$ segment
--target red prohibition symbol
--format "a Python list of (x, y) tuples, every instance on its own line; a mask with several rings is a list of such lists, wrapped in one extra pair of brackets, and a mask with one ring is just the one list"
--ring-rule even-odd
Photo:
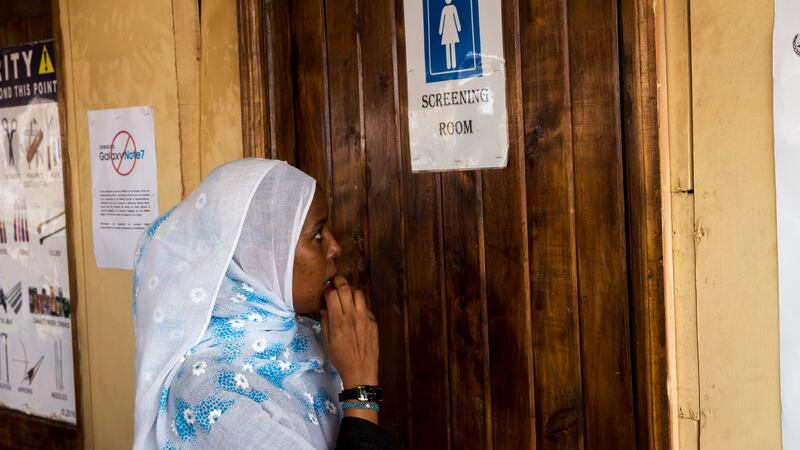
[(122, 166), (126, 152), (131, 151), (136, 152), (136, 145), (133, 137), (129, 132), (122, 130), (116, 134), (112, 140), (110, 152), (113, 154), (115, 149), (122, 148), (121, 152), (119, 152), (119, 158), (115, 161), (112, 155), (111, 162), (112, 166), (117, 173), (121, 176), (127, 176), (134, 170), (136, 163), (136, 157), (132, 158), (132, 163), (128, 169), (123, 171)]

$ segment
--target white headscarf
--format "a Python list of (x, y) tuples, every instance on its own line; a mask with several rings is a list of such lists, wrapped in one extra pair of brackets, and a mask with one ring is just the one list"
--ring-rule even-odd
[(342, 414), (335, 396), (341, 388), (341, 380), (322, 349), (319, 323), (295, 314), (292, 299), (292, 273), (296, 243), (315, 192), (316, 181), (284, 162), (250, 158), (223, 165), (210, 174), (190, 196), (151, 225), (137, 248), (134, 275), (134, 319), (137, 349), (137, 380), (134, 449), (224, 448), (333, 448)]

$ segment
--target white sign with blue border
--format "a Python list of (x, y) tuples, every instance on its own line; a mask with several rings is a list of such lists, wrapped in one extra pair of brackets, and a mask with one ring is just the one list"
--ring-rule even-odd
[(404, 0), (410, 146), (412, 168), (414, 172), (497, 168), (506, 167), (508, 144), (505, 74), (500, 0)]

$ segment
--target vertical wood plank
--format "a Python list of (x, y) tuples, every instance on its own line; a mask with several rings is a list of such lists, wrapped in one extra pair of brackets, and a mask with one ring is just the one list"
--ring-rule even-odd
[(266, 56), (265, 41), (264, 12), (262, 0), (237, 0), (237, 14), (239, 38), (239, 54), (241, 98), (247, 101), (242, 101), (243, 147), (245, 156), (266, 157), (268, 150), (270, 129), (266, 88), (267, 82), (265, 66)]
[(77, 437), (77, 432), (74, 426), (26, 414), (22, 412), (0, 407), (0, 439), (4, 448), (13, 449), (54, 449), (71, 450), (84, 448)]
[(583, 430), (582, 382), (581, 378), (575, 226), (574, 185), (566, 8), (565, 0), (521, 0), (520, 9), (521, 39), (522, 73), (530, 260), (530, 276), (533, 317), (533, 349), (535, 369), (536, 420), (537, 449), (582, 449), (584, 441)]
[(397, 57), (397, 99), (399, 106), (404, 216), (406, 252), (407, 318), (408, 377), (411, 387), (408, 395), (410, 448), (421, 449), (441, 449), (452, 448), (451, 414), (447, 332), (448, 323), (444, 285), (443, 237), (439, 218), (441, 213), (441, 176), (432, 173), (412, 174), (409, 147), (405, 35), (403, 1), (395, 0), (395, 8)]
[[(665, 3), (665, 54), (660, 56), (666, 57), (668, 142), (669, 161), (662, 161), (668, 164), (670, 177), (669, 190), (671, 194), (668, 204), (671, 211), (671, 246), (666, 248), (666, 256), (671, 256), (671, 263), (665, 258), (664, 265), (672, 271), (673, 282), (675, 345), (675, 380), (676, 396), (673, 404), (677, 410), (673, 418), (678, 424), (678, 435), (673, 437), (677, 442), (678, 448), (688, 450), (699, 450), (700, 410), (700, 397), (696, 276), (695, 229), (695, 202), (693, 178), (692, 129), (691, 55), (689, 25), (689, 0)], [(628, 41), (625, 16), (623, 12), (622, 30), (623, 42)], [(632, 73), (623, 65), (623, 80), (628, 79), (626, 72)], [(623, 56), (629, 54), (628, 46), (622, 45)], [(627, 91), (631, 83), (625, 80), (623, 90)], [(630, 58), (623, 57), (624, 61), (633, 60), (633, 51), (631, 47)], [(628, 113), (624, 113), (626, 128), (628, 128)], [(627, 132), (625, 148), (630, 148)], [(622, 3), (623, 11), (626, 4)]]
[(408, 442), (407, 367), (406, 329), (407, 311), (405, 280), (405, 240), (406, 228), (403, 220), (402, 165), (397, 97), (396, 55), (394, 41), (394, 1), (371, 2), (367, 1), (360, 3), (359, 23), (362, 61), (363, 106), (365, 149), (367, 168), (368, 221), (369, 227), (368, 247), (370, 251), (369, 266), (371, 289), (371, 307), (380, 326), (380, 383), (384, 388), (384, 398), (382, 404), (381, 425), (394, 435)]
[(669, 180), (663, 176), (661, 169), (662, 152), (659, 107), (666, 107), (664, 96), (659, 96), (658, 82), (659, 70), (657, 59), (657, 37), (660, 33), (655, 14), (663, 14), (663, 2), (654, 6), (648, 2), (637, 0), (620, 0), (621, 13), (622, 85), (626, 173), (626, 190), (629, 209), (628, 220), (629, 266), (631, 270), (630, 299), (634, 325), (637, 415), (638, 447), (657, 450), (670, 448), (672, 439), (669, 420), (667, 344), (666, 332), (667, 328), (664, 273), (663, 208), (662, 186), (669, 186)]
[(576, 230), (580, 300), (581, 349), (586, 437), (586, 448), (632, 449), (636, 447), (634, 416), (626, 242), (621, 126), (619, 95), (618, 38), (616, 0), (567, 0), (568, 19), (575, 183)]
[(408, 324), (409, 379), (412, 387), (408, 400), (410, 411), (410, 448), (451, 448), (451, 392), (448, 358), (448, 318), (443, 283), (444, 273), (442, 249), (442, 231), (438, 220), (441, 203), (439, 176), (434, 174), (412, 174), (406, 138), (403, 148), (404, 175), (404, 221), (408, 230), (406, 237)]
[(334, 210), (331, 219), (332, 227), (338, 237), (342, 252), (337, 261), (339, 273), (345, 276), (354, 285), (363, 288), (368, 288), (367, 239), (368, 230), (366, 204), (366, 163), (363, 145), (362, 96), (359, 76), (361, 67), (358, 28), (358, 4), (356, 0), (325, 1), (325, 21), (327, 50), (328, 90), (336, 96), (329, 103), (331, 162), (334, 169), (331, 174), (331, 181)]
[(31, 17), (42, 14), (49, 14), (54, 10), (53, 5), (51, 0), (27, 0), (23, 1), (4, 1), (1, 15), (0, 22), (11, 19), (15, 19), (27, 17)]
[(268, 110), (267, 114), (269, 122), (268, 130), (269, 158), (284, 160), (295, 165), (295, 133), (293, 95), (290, 8), (290, 0), (264, 0), (266, 9), (264, 20), (267, 53), (266, 58), (267, 76)]
[[(680, 450), (699, 450), (700, 412), (699, 371), (697, 320), (697, 300), (695, 286), (696, 272), (694, 195), (678, 192), (671, 195), (672, 227), (673, 238), (671, 247), (675, 280), (674, 297), (677, 373), (676, 381), (677, 397), (675, 401), (677, 405), (678, 434), (675, 438)], [(636, 414), (642, 415), (641, 408)]]
[(23, 18), (19, 18), (10, 20), (6, 23), (5, 38), (6, 41), (3, 45), (9, 46), (23, 43), (27, 41), (27, 37), (26, 20)]
[(483, 326), (486, 322), (485, 309), (485, 277), (480, 254), (484, 245), (482, 221), (482, 197), (480, 189), (480, 175), (475, 172), (450, 172), (442, 174), (442, 234), (444, 238), (445, 294), (447, 302), (447, 315), (449, 351), (452, 446), (459, 449), (478, 449), (491, 448), (491, 429), (487, 421), (487, 408), (488, 366), (487, 343)]
[(76, 214), (73, 192), (73, 155), (68, 144), (69, 117), (67, 105), (67, 56), (64, 43), (66, 39), (61, 20), (61, 4), (54, 0), (51, 3), (51, 13), (47, 15), (49, 36), (54, 39), (54, 55), (56, 67), (58, 117), (60, 134), (59, 139), (62, 155), (62, 169), (65, 216), (68, 225), (66, 231), (68, 247), (67, 256), (68, 278), (75, 314), (72, 315), (71, 322), (73, 369), (77, 422), (73, 439), (66, 439), (64, 445), (82, 448), (92, 445), (91, 426), (92, 422), (90, 402), (91, 388), (87, 387), (89, 376), (84, 376), (84, 369), (87, 368), (85, 354), (86, 349), (81, 346), (78, 316), (85, 310), (80, 293), (77, 249), (81, 248), (80, 235), (74, 231), (80, 229), (80, 213)]
[(534, 382), (527, 238), (527, 221), (525, 195), (524, 141), (519, 36), (519, 1), (505, 0), (503, 6), (504, 53), (506, 62), (509, 145), (508, 166), (503, 170), (486, 170), (482, 172), (486, 271), (486, 293), (491, 383), (491, 407), (493, 446), (498, 449), (535, 448)]
[(412, 174), (408, 130), (408, 84), (406, 73), (405, 27), (402, 0), (395, 1), (397, 64), (397, 97), (400, 108), (400, 131), (403, 171), (404, 224), (409, 231), (406, 235), (406, 281), (408, 312), (407, 346), (409, 350), (407, 373), (410, 387), (408, 392), (409, 424), (409, 443), (411, 448), (452, 448), (450, 389), (447, 337), (448, 321), (444, 282), (444, 263), (443, 238), (440, 218), (442, 205), (441, 176), (436, 174)]
[(326, 50), (324, 12), (323, 0), (293, 0), (290, 5), (290, 14), (292, 42), (292, 67), (294, 71), (295, 127), (296, 162), (297, 167), (314, 177), (326, 191), (329, 206), (333, 206), (332, 198), (330, 144)]
[(54, 38), (53, 29), (53, 22), (51, 14), (47, 13), (25, 18), (27, 39), (28, 42), (50, 39)]
[[(692, 144), (692, 113), (691, 102), (692, 96), (689, 0), (662, 2), (662, 7), (665, 11), (665, 56), (669, 55), (666, 64), (668, 83), (668, 122), (671, 188), (675, 191), (690, 192), (694, 190)], [(626, 37), (624, 8), (626, 4), (622, 2), (623, 14), (623, 41), (633, 42)]]

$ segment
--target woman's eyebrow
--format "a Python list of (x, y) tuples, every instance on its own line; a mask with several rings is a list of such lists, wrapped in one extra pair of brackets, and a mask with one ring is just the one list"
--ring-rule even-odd
[(327, 216), (325, 217), (324, 217), (315, 223), (314, 227), (313, 228), (315, 229), (322, 225), (323, 225), (327, 222), (328, 218)]
[(329, 217), (324, 217), (312, 225), (304, 224), (301, 233), (315, 233), (327, 222), (328, 218)]

